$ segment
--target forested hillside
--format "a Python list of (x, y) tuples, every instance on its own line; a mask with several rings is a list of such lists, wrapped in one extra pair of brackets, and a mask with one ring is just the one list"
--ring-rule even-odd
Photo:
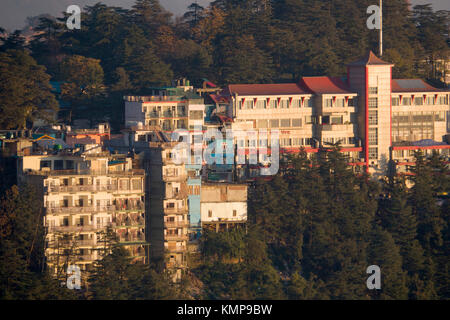
[[(175, 19), (170, 12), (164, 10), (157, 0), (138, 0), (130, 10), (98, 3), (84, 8), (80, 30), (68, 30), (65, 24), (67, 18), (60, 18), (57, 22), (44, 16), (36, 30), (41, 31), (27, 47), (38, 64), (45, 66), (52, 79), (65, 82), (63, 98), (73, 105), (72, 117), (87, 116), (93, 120), (108, 117), (117, 129), (122, 123), (122, 102), (120, 98), (125, 92), (142, 93), (150, 86), (169, 85), (174, 78), (185, 77), (198, 86), (204, 77), (220, 85), (232, 83), (261, 83), (297, 81), (300, 76), (321, 75), (346, 75), (345, 64), (372, 50), (378, 53), (378, 31), (366, 28), (367, 7), (374, 2), (370, 0), (214, 0), (210, 7), (204, 8), (194, 3), (190, 5), (182, 19)], [(384, 3), (384, 60), (395, 63), (393, 77), (436, 79), (435, 62), (448, 54), (449, 11), (433, 12), (431, 5), (417, 6), (410, 12), (405, 0), (391, 0)], [(22, 49), (25, 41), (17, 32), (5, 38), (0, 50)], [(82, 105), (91, 110), (87, 115), (76, 108)], [(95, 89), (79, 92), (73, 86)]]

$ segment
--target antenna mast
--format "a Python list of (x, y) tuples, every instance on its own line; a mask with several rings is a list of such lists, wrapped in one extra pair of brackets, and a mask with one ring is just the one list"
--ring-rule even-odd
[(380, 58), (383, 54), (383, 33), (382, 33), (383, 28), (383, 24), (382, 15), (383, 17), (382, 10), (382, 0), (380, 0), (380, 26), (379, 43), (379, 50)]

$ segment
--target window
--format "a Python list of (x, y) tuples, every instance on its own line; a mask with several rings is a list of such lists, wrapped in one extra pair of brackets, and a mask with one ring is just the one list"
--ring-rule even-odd
[(309, 99), (305, 99), (304, 103), (306, 107), (312, 108), (312, 100), (310, 97)]
[(411, 97), (404, 97), (402, 100), (402, 105), (406, 106), (410, 106), (411, 104)]
[(290, 119), (281, 119), (281, 125), (279, 126), (286, 128), (286, 127), (290, 127), (291, 126), (290, 123)]
[(369, 148), (369, 159), (377, 159), (378, 157), (378, 148), (374, 147), (375, 148)]
[(237, 211), (235, 210), (233, 210), (233, 217), (236, 217), (237, 215)]
[(208, 210), (208, 217), (211, 218), (212, 216), (212, 210)]
[(288, 103), (289, 103), (287, 99), (283, 99), (281, 100), (280, 101), (280, 108), (288, 108)]
[(348, 101), (348, 106), (351, 107), (356, 107), (357, 105), (357, 99), (355, 98), (349, 98)]
[(369, 128), (369, 145), (377, 145), (378, 143), (378, 132), (377, 128)]
[(376, 98), (369, 98), (368, 101), (368, 105), (369, 103), (368, 107), (371, 108), (377, 108), (378, 106), (378, 99)]
[(292, 143), (293, 146), (299, 146), (303, 145), (303, 139), (301, 138), (293, 138)]
[(253, 109), (253, 101), (251, 100), (247, 100), (246, 99), (244, 108), (247, 109)]
[(332, 107), (333, 103), (333, 100), (331, 99), (325, 99), (325, 107)]
[(436, 112), (435, 117), (435, 121), (439, 121), (440, 122), (445, 121), (445, 111), (439, 111), (441, 112)]
[(268, 123), (267, 120), (258, 120), (257, 123), (257, 127), (260, 128), (266, 128), (268, 127)]
[(331, 117), (331, 124), (343, 124), (343, 120), (342, 116), (338, 117)]
[(369, 94), (378, 94), (378, 88), (376, 87), (369, 87)]
[(432, 105), (436, 104), (434, 102), (434, 98), (432, 97), (427, 97), (426, 100), (426, 104), (428, 105)]
[(275, 99), (271, 99), (273, 100), (270, 100), (269, 107), (272, 108), (272, 109), (277, 108), (277, 101)]
[(72, 160), (66, 160), (66, 169), (70, 170), (74, 169), (74, 161)]
[(301, 100), (299, 99), (293, 99), (291, 103), (291, 107), (296, 108), (300, 108), (301, 106)]
[(399, 106), (399, 99), (398, 97), (394, 97), (393, 99), (392, 97), (392, 106)]
[(416, 97), (414, 100), (414, 104), (417, 105), (423, 105), (423, 97)]
[(45, 168), (51, 168), (51, 161), (49, 160), (41, 160), (40, 163), (40, 169)]
[(313, 124), (314, 122), (314, 116), (306, 116), (305, 119), (305, 123), (308, 124)]
[(448, 96), (439, 96), (438, 99), (438, 104), (443, 105), (447, 105), (448, 103)]
[(377, 125), (378, 123), (377, 110), (369, 110), (369, 125)]
[(291, 146), (291, 139), (289, 138), (282, 138), (280, 141), (281, 146)]
[(344, 99), (337, 99), (336, 102), (336, 106), (341, 108), (345, 106), (344, 101)]
[(259, 109), (265, 109), (266, 107), (266, 100), (258, 100), (256, 103), (256, 108)]
[(301, 127), (302, 125), (302, 119), (292, 119), (292, 127)]
[(279, 126), (279, 120), (277, 119), (274, 119), (270, 120), (270, 127), (273, 128), (278, 128)]
[(203, 118), (203, 111), (199, 110), (194, 110), (189, 112), (190, 118), (192, 120), (202, 120)]

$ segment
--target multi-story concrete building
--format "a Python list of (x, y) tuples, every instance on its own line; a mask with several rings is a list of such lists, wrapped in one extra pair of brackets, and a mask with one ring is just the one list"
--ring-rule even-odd
[(246, 224), (247, 220), (247, 185), (243, 184), (234, 184), (218, 183), (214, 184), (208, 183), (203, 183), (201, 193), (201, 220), (202, 228), (211, 229), (216, 231), (227, 230), (238, 225), (242, 226)]
[(112, 229), (117, 237), (118, 243), (128, 249), (134, 262), (146, 262), (148, 244), (145, 240), (145, 182), (144, 170), (132, 168), (132, 159), (125, 156), (112, 158), (107, 153), (101, 153), (85, 155), (78, 155), (60, 152), (61, 153), (23, 156), (18, 158), (18, 179), (20, 184), (29, 183), (34, 185), (42, 201), (42, 205), (45, 211), (44, 222), (46, 229), (46, 242), (45, 253), (47, 260), (47, 265), (58, 275), (64, 275), (66, 266), (72, 264), (81, 266), (81, 270), (89, 270), (89, 266), (96, 260), (101, 258), (105, 244), (105, 232), (108, 226)]
[(245, 150), (246, 162), (252, 149), (270, 146), (271, 134), (277, 131), (279, 135), (280, 153), (298, 152), (302, 147), (309, 153), (316, 153), (320, 147), (340, 142), (343, 152), (349, 156), (351, 165), (362, 166), (373, 173), (385, 174), (392, 156), (391, 147), (395, 151), (396, 145), (405, 141), (412, 143), (417, 140), (432, 139), (439, 150), (447, 149), (446, 143), (442, 146), (443, 137), (449, 132), (449, 91), (435, 88), (418, 79), (392, 79), (392, 70), (393, 64), (383, 61), (371, 53), (348, 65), (347, 77), (303, 77), (298, 83), (229, 85), (219, 94), (212, 98), (219, 104), (227, 103), (223, 128), (230, 129), (235, 133), (241, 131), (245, 132), (240, 136), (235, 134), (234, 143)]
[(138, 126), (160, 126), (164, 132), (169, 133), (177, 129), (184, 129), (193, 130), (198, 127), (202, 128), (204, 118), (205, 108), (204, 99), (193, 91), (193, 87), (187, 86), (179, 86), (172, 88), (157, 88), (153, 90), (155, 95), (149, 96), (125, 96), (125, 124), (127, 127)]
[(148, 195), (149, 199), (149, 237), (148, 239), (151, 244), (151, 248), (150, 252), (153, 259), (163, 259), (167, 268), (174, 271), (174, 280), (180, 279), (183, 270), (187, 265), (187, 250), (189, 223), (188, 208), (187, 175), (184, 162), (180, 161), (180, 157), (186, 156), (174, 149), (178, 142), (149, 142), (145, 163), (146, 168), (149, 179), (149, 191)]

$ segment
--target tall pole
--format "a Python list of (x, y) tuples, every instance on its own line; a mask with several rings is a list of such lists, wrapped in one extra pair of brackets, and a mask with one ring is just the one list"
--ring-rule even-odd
[(382, 0), (380, 0), (380, 23), (379, 46), (379, 50), (380, 58), (383, 54), (383, 36), (382, 32), (383, 28), (383, 24), (382, 15), (383, 17), (382, 10)]

